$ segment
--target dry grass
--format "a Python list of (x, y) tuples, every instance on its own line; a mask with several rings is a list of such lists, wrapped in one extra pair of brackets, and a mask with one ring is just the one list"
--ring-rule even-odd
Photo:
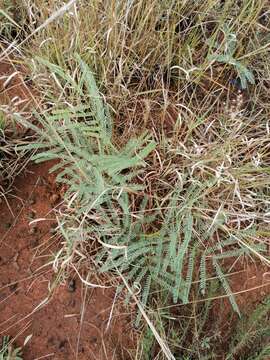
[[(269, 44), (270, 16), (266, 1), (188, 1), (152, 1), (138, 0), (134, 2), (119, 1), (82, 1), (65, 12), (57, 12), (63, 1), (49, 1), (46, 7), (43, 0), (36, 0), (32, 3), (24, 0), (19, 10), (9, 9), (22, 29), (17, 31), (12, 52), (26, 61), (31, 73), (31, 78), (42, 98), (41, 119), (49, 119), (52, 110), (66, 108), (72, 111), (77, 107), (88, 104), (91, 97), (85, 89), (80, 95), (77, 86), (82, 76), (75, 54), (79, 54), (95, 74), (102, 96), (108, 105), (113, 119), (112, 146), (120, 153), (130, 139), (137, 137), (147, 130), (156, 144), (155, 150), (146, 156), (143, 170), (132, 179), (141, 186), (140, 190), (127, 191), (129, 199), (127, 208), (115, 203), (115, 193), (110, 194), (112, 206), (102, 214), (111, 217), (109, 211), (114, 212), (120, 220), (129, 217), (131, 229), (143, 217), (155, 214), (155, 221), (142, 226), (141, 232), (146, 239), (158, 239), (165, 223), (171, 232), (175, 232), (180, 247), (185, 238), (186, 217), (192, 216), (192, 240), (188, 240), (185, 258), (186, 268), (195, 243), (198, 249), (195, 266), (206, 256), (208, 275), (191, 276), (191, 282), (200, 281), (202, 294), (206, 291), (212, 269), (220, 275), (220, 266), (233, 271), (238, 264), (255, 257), (269, 265), (269, 258), (265, 249), (269, 244), (270, 229), (269, 196), (270, 149), (269, 106)], [(74, 203), (75, 192), (69, 194), (67, 212), (60, 221), (67, 241), (80, 233), (79, 242), (71, 242), (72, 250), (67, 256), (56, 259), (55, 266), (65, 265), (79, 268), (81, 259), (85, 257), (97, 266), (94, 254), (98, 248), (93, 241), (113, 247), (131, 245), (130, 237), (114, 242), (109, 229), (105, 236), (98, 237), (91, 229), (91, 221), (103, 224), (98, 211), (87, 210), (80, 202)], [(147, 205), (142, 212), (138, 205), (146, 195)], [(81, 176), (86, 185), (92, 185), (90, 177)], [(232, 247), (224, 245), (228, 239), (235, 241)], [(150, 291), (158, 291), (161, 282)], [(117, 202), (122, 195), (122, 190), (117, 193)], [(173, 208), (178, 209), (169, 221)], [(172, 241), (165, 237), (164, 244)], [(25, 28), (25, 17), (29, 24)]]

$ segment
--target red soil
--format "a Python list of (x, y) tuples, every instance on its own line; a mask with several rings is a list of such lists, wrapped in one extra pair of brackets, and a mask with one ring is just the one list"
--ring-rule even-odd
[[(24, 176), (20, 176), (16, 181), (12, 197), (0, 204), (0, 251), (1, 255), (0, 262), (1, 267), (0, 280), (0, 335), (11, 335), (15, 340), (16, 344), (21, 346), (28, 335), (32, 335), (31, 339), (24, 349), (24, 360), (30, 360), (42, 358), (59, 359), (129, 359), (128, 350), (123, 354), (118, 350), (131, 347), (133, 343), (131, 325), (128, 315), (113, 312), (113, 318), (106, 332), (114, 297), (115, 289), (96, 289), (83, 287), (77, 278), (70, 279), (55, 288), (51, 296), (48, 287), (53, 285), (53, 277), (52, 266), (45, 265), (52, 259), (52, 249), (58, 249), (61, 240), (51, 233), (56, 224), (53, 208), (58, 197), (53, 195), (58, 194), (52, 176), (48, 174), (49, 164), (38, 165), (32, 165)], [(35, 226), (28, 223), (34, 218), (43, 218), (47, 220), (37, 222)], [(47, 297), (51, 298), (42, 305)]]

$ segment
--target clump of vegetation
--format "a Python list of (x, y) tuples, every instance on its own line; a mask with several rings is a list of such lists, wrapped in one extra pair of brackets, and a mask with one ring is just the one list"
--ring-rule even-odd
[[(230, 275), (236, 267), (252, 259), (269, 264), (267, 249), (269, 241), (269, 100), (267, 96), (269, 84), (269, 20), (267, 8), (264, 1), (188, 1), (167, 1), (153, 0), (128, 2), (94, 1), (82, 1), (77, 5), (71, 2), (59, 12), (57, 8), (61, 1), (48, 2), (50, 6), (42, 7), (42, 1), (36, 0), (30, 10), (26, 7), (30, 17), (36, 13), (35, 29), (25, 48), (25, 53), (32, 58), (33, 48), (37, 55), (31, 63), (32, 78), (36, 79), (42, 98), (43, 109), (35, 112), (36, 123), (26, 121), (22, 116), (16, 116), (16, 120), (36, 133), (37, 141), (20, 148), (35, 151), (34, 161), (59, 160), (51, 170), (57, 172), (57, 181), (66, 187), (65, 207), (59, 215), (59, 224), (64, 240), (53, 262), (54, 270), (75, 268), (79, 274), (81, 262), (86, 261), (89, 269), (88, 280), (96, 277), (96, 272), (115, 274), (123, 280), (117, 290), (128, 289), (126, 299), (135, 298), (140, 310), (136, 325), (140, 326), (141, 314), (151, 322), (162, 336), (163, 346), (156, 332), (147, 330), (143, 353), (151, 359), (147, 349), (152, 349), (153, 337), (157, 338), (166, 357), (173, 360), (172, 350), (168, 350), (173, 343), (175, 334), (181, 334), (180, 353), (189, 358), (214, 358), (216, 350), (211, 347), (219, 336), (205, 333), (205, 326), (211, 305), (206, 302), (202, 323), (197, 329), (197, 336), (190, 341), (190, 322), (172, 332), (172, 339), (165, 319), (153, 316), (158, 310), (156, 299), (159, 294), (167, 293), (167, 297), (161, 296), (163, 305), (183, 303), (192, 312), (191, 295), (201, 300), (211, 292), (214, 279), (220, 282), (217, 296), (227, 296), (237, 316), (241, 313), (230, 285)], [(241, 343), (247, 349), (244, 337), (237, 337), (226, 349), (228, 355), (242, 353)], [(258, 347), (257, 356), (268, 350)]]
[[(228, 226), (228, 216), (223, 208), (211, 209), (212, 198), (207, 195), (221, 189), (220, 179), (214, 174), (208, 173), (208, 178), (203, 179), (204, 169), (193, 182), (189, 172), (183, 174), (179, 168), (173, 179), (175, 189), (164, 179), (162, 198), (158, 197), (159, 188), (150, 198), (146, 186), (139, 180), (148, 173), (142, 169), (154, 160), (149, 156), (157, 146), (150, 138), (143, 135), (139, 138), (130, 140), (126, 145), (119, 149), (112, 143), (112, 121), (97, 89), (93, 75), (84, 62), (79, 57), (81, 72), (78, 84), (58, 67), (48, 64), (60, 81), (65, 80), (65, 85), (70, 84), (77, 93), (77, 98), (83, 103), (81, 96), (90, 101), (89, 105), (74, 104), (70, 109), (61, 109), (39, 118), (41, 129), (31, 124), (27, 125), (39, 134), (38, 142), (25, 148), (41, 150), (32, 158), (37, 161), (44, 161), (54, 159), (61, 160), (51, 171), (61, 170), (56, 180), (68, 186), (66, 194), (70, 210), (72, 207), (79, 217), (79, 227), (74, 233), (74, 224), (70, 235), (68, 228), (65, 234), (69, 238), (68, 249), (61, 249), (61, 259), (66, 263), (73, 260), (76, 247), (80, 247), (80, 253), (84, 253), (83, 244), (75, 240), (77, 232), (83, 232), (83, 236), (104, 245), (96, 261), (100, 264), (102, 272), (112, 271), (116, 268), (127, 275), (127, 280), (132, 284), (143, 283), (142, 300), (145, 305), (152, 287), (164, 287), (170, 292), (175, 303), (180, 300), (187, 304), (194, 275), (193, 272), (196, 259), (200, 259), (199, 279), (201, 292), (205, 295), (207, 284), (207, 267), (211, 264), (235, 310), (240, 313), (221, 265), (224, 259), (232, 259), (258, 253), (262, 256), (267, 249), (263, 244), (256, 240), (257, 225), (243, 229)], [(203, 216), (202, 206), (215, 214), (215, 218)], [(216, 233), (220, 239), (216, 245), (212, 240)], [(171, 159), (178, 156), (172, 151)], [(148, 164), (142, 160), (148, 156)], [(149, 208), (150, 199), (153, 206)], [(231, 190), (227, 189), (229, 195)]]
[(236, 357), (246, 358), (250, 360), (267, 359), (270, 355), (270, 326), (269, 322), (270, 316), (270, 299), (268, 296), (262, 303), (257, 305), (256, 309), (250, 314), (245, 315), (238, 323), (235, 329), (233, 336), (231, 336), (230, 349), (227, 355), (226, 360), (233, 359)]
[(14, 347), (10, 340), (10, 337), (6, 336), (4, 336), (2, 340), (2, 343), (0, 351), (0, 359), (3, 360), (23, 360), (21, 348), (17, 347)]
[[(227, 359), (225, 360), (238, 359), (249, 360), (268, 359), (270, 347), (269, 336), (270, 328), (269, 324), (270, 308), (269, 296), (262, 303), (258, 305), (254, 311), (244, 314), (241, 319), (228, 319), (233, 326), (226, 328), (226, 334), (224, 337), (224, 317), (222, 314), (223, 305), (221, 301), (214, 306), (213, 301), (207, 300), (204, 302), (195, 303), (191, 306), (185, 306), (181, 307), (181, 312), (177, 309), (160, 309), (156, 316), (159, 320), (158, 322), (164, 328), (160, 330), (168, 340), (175, 359)], [(149, 328), (145, 328), (137, 352), (141, 354), (140, 358), (146, 360), (154, 358), (158, 360), (165, 359), (164, 354), (160, 353), (154, 337)], [(215, 294), (218, 289), (218, 284), (214, 281), (211, 288), (211, 295)]]

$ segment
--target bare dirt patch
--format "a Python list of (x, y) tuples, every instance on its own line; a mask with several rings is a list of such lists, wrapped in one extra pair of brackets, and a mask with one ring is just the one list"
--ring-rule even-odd
[[(0, 206), (0, 251), (1, 255), (0, 290), (0, 335), (9, 335), (15, 338), (16, 344), (22, 346), (24, 340), (27, 336), (32, 334), (31, 340), (24, 348), (24, 360), (31, 360), (40, 358), (63, 359), (130, 359), (129, 350), (134, 344), (132, 325), (129, 317), (122, 312), (114, 311), (108, 330), (106, 330), (109, 319), (115, 293), (115, 289), (85, 289), (77, 278), (71, 278), (57, 287), (51, 294), (49, 288), (53, 283), (54, 275), (50, 266), (45, 266), (52, 258), (52, 251), (56, 249), (60, 240), (54, 234), (53, 230), (56, 224), (53, 209), (59, 199), (57, 195), (58, 190), (51, 175), (47, 174), (51, 164), (31, 165), (25, 174), (20, 176), (15, 182), (15, 189), (12, 196), (8, 199), (8, 203), (3, 200)], [(40, 218), (46, 219), (35, 224), (29, 225), (32, 220)]]

